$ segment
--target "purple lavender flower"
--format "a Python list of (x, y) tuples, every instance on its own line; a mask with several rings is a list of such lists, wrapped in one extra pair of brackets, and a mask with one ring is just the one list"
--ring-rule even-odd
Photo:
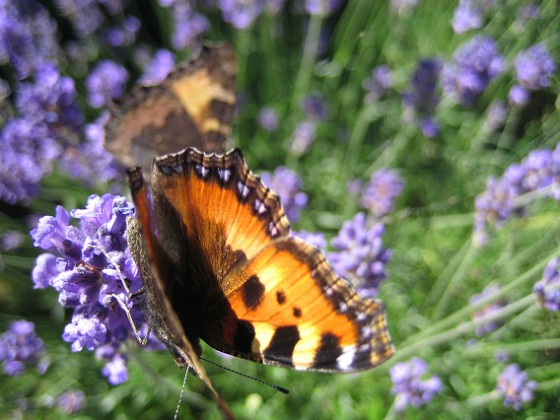
[(308, 232), (301, 230), (303, 231), (292, 231), (291, 234), (304, 240), (313, 245), (322, 251), (326, 250), (327, 243), (326, 239), (323, 233), (318, 232), (316, 233)]
[(432, 118), (439, 100), (436, 90), (437, 83), (441, 69), (441, 64), (439, 60), (435, 59), (424, 59), (419, 61), (411, 80), (410, 89), (402, 95), (402, 100), (404, 109), (404, 113), (403, 117), (405, 121), (410, 122), (415, 121), (418, 126), (420, 126), (425, 135), (432, 137), (437, 135), (437, 130), (433, 129), (437, 128), (437, 124)]
[(398, 412), (402, 411), (408, 406), (420, 407), (429, 403), (435, 395), (441, 391), (442, 387), (442, 383), (440, 379), (437, 375), (424, 379), (428, 371), (428, 363), (421, 359), (416, 357), (407, 362), (402, 362), (398, 363), (390, 369), (390, 373), (393, 384), (391, 392), (395, 395), (395, 407)]
[(56, 65), (52, 63), (45, 63), (36, 71), (34, 83), (21, 83), (17, 89), (15, 103), (17, 109), (27, 120), (46, 124), (55, 136), (64, 135), (65, 130), (77, 132), (84, 121), (84, 117), (76, 101), (77, 94), (73, 79), (61, 75)]
[(67, 415), (71, 415), (82, 411), (85, 406), (85, 396), (82, 391), (74, 390), (70, 390), (60, 394), (57, 398), (57, 406), (61, 409), (63, 413)]
[(218, 0), (218, 6), (222, 13), (223, 18), (226, 22), (230, 23), (237, 29), (246, 29), (250, 27), (262, 11), (264, 0)]
[(276, 168), (273, 174), (267, 173), (262, 173), (262, 180), (268, 187), (277, 193), (280, 197), (283, 208), (286, 215), (291, 222), (295, 222), (299, 219), (301, 211), (306, 207), (308, 199), (307, 194), (301, 191), (301, 179), (294, 171), (285, 167), (281, 166)]
[(58, 51), (57, 38), (57, 25), (44, 7), (34, 0), (6, 0), (0, 3), (0, 63), (9, 62), (20, 79), (27, 77), (44, 62), (54, 60)]
[(48, 359), (45, 355), (45, 348), (41, 339), (36, 336), (35, 331), (35, 325), (31, 322), (23, 320), (19, 320), (11, 323), (9, 330), (4, 333), (0, 336), (0, 361), (3, 364), (5, 373), (10, 376), (18, 376), (24, 373), (26, 365), (33, 365), (37, 366), (39, 373), (43, 374), (48, 366)]
[(314, 123), (320, 122), (326, 119), (328, 115), (328, 111), (324, 100), (319, 94), (313, 93), (305, 97), (301, 102), (301, 106), (306, 116), (307, 121)]
[(526, 26), (529, 21), (535, 19), (539, 19), (541, 16), (540, 6), (536, 3), (533, 3), (520, 7), (518, 11), (516, 20), (513, 26), (517, 32), (521, 32)]
[(472, 106), (477, 98), (482, 94), (492, 79), (496, 77), (502, 71), (504, 64), (503, 58), (499, 53), (496, 43), (491, 38), (476, 36), (459, 48), (454, 55), (453, 62), (443, 67), (442, 78), (445, 93), (466, 106)]
[(159, 49), (154, 55), (150, 63), (146, 67), (143, 74), (138, 81), (139, 84), (143, 86), (155, 86), (163, 82), (173, 69), (175, 65), (175, 55), (169, 51), (164, 49)]
[(262, 127), (267, 131), (273, 131), (277, 128), (279, 121), (278, 117), (278, 113), (273, 108), (269, 107), (263, 107), (259, 112), (257, 119), (261, 127)]
[(207, 18), (193, 10), (192, 6), (186, 0), (176, 0), (172, 6), (173, 21), (174, 23), (173, 28), (174, 28), (171, 41), (171, 45), (175, 50), (179, 51), (192, 46), (199, 41), (203, 34), (208, 31), (210, 25)]
[(342, 4), (341, 0), (305, 0), (305, 9), (308, 14), (313, 15), (326, 16), (336, 10)]
[(404, 182), (397, 171), (383, 168), (372, 174), (370, 180), (363, 190), (361, 201), (362, 206), (370, 211), (377, 218), (384, 216), (391, 211), (395, 198), (401, 193), (404, 186)]
[(282, 9), (286, 0), (264, 0), (264, 11), (270, 14), (274, 15), (279, 13)]
[(18, 231), (8, 231), (0, 235), (0, 250), (5, 251), (12, 251), (16, 250), (21, 247), (24, 240), (24, 237), (22, 233)]
[[(46, 216), (40, 219), (37, 228), (31, 231), (34, 245), (51, 252), (38, 257), (37, 264), (32, 273), (35, 288), (51, 286), (58, 292), (61, 305), (74, 310), (71, 321), (64, 329), (63, 340), (71, 343), (71, 351), (95, 350), (97, 356), (108, 361), (103, 373), (113, 385), (126, 380), (126, 359), (123, 355), (123, 343), (134, 336), (123, 307), (127, 308), (140, 331), (147, 331), (141, 311), (134, 302), (129, 291), (140, 290), (141, 282), (139, 271), (130, 255), (126, 239), (126, 218), (134, 212), (124, 198), (107, 194), (101, 197), (92, 194), (85, 209), (76, 209), (69, 213), (59, 205), (56, 211), (56, 217)], [(80, 227), (70, 226), (70, 217), (80, 220)], [(130, 282), (126, 291), (123, 278)]]
[(366, 93), (365, 100), (365, 104), (371, 104), (377, 102), (393, 84), (391, 71), (387, 65), (382, 65), (373, 69), (371, 76), (363, 81), (362, 86)]
[[(503, 300), (499, 300), (497, 301), (491, 302), (482, 307), (477, 309), (472, 315), (473, 320), (477, 320), (498, 310), (504, 307), (507, 303)], [(470, 304), (473, 305), (479, 302), (483, 299), (498, 292), (501, 288), (496, 284), (492, 284), (485, 288), (482, 293), (473, 295), (470, 300)], [(502, 324), (498, 321), (491, 321), (478, 326), (475, 331), (477, 336), (482, 336), (495, 330)]]
[(537, 44), (530, 48), (519, 53), (515, 60), (515, 65), (516, 77), (518, 84), (513, 86), (508, 97), (511, 103), (520, 106), (525, 105), (529, 100), (530, 95), (529, 92), (545, 88), (550, 85), (550, 79), (556, 68), (555, 62), (543, 45)]
[(122, 47), (127, 46), (133, 44), (136, 39), (138, 31), (139, 31), (141, 24), (140, 20), (133, 16), (127, 16), (124, 21), (122, 27), (117, 26), (109, 28), (105, 34), (105, 38), (108, 44), (114, 47)]
[(308, 121), (302, 121), (296, 125), (291, 137), (288, 141), (288, 147), (291, 151), (293, 153), (297, 155), (302, 155), (306, 153), (310, 149), (312, 144), (315, 139), (316, 133), (316, 124), (312, 122)]
[(521, 409), (523, 404), (532, 400), (533, 398), (533, 393), (537, 386), (536, 381), (530, 381), (526, 372), (522, 371), (519, 365), (515, 364), (509, 364), (498, 378), (497, 389), (498, 394), (504, 399), (504, 406), (512, 406), (517, 412)]
[(472, 29), (479, 29), (483, 23), (483, 14), (486, 8), (488, 8), (489, 4), (488, 0), (460, 0), (458, 5), (454, 11), (454, 14), (452, 24), (455, 33), (460, 34)]
[(93, 107), (98, 108), (108, 105), (112, 100), (120, 98), (124, 92), (125, 86), (128, 79), (128, 73), (124, 67), (110, 60), (101, 60), (87, 77), (85, 81), (89, 97), (88, 101)]
[(542, 279), (535, 284), (533, 288), (533, 291), (536, 295), (538, 301), (547, 309), (551, 311), (560, 311), (560, 275), (558, 271), (558, 259), (556, 258), (548, 263), (543, 272)]
[(98, 0), (55, 0), (55, 4), (60, 14), (71, 22), (75, 34), (80, 38), (84, 38), (92, 34), (104, 21), (104, 17), (98, 5)]
[(503, 100), (497, 100), (492, 102), (488, 108), (487, 113), (487, 118), (486, 122), (489, 129), (494, 130), (502, 126), (506, 120), (508, 115), (508, 111), (505, 104)]
[(102, 4), (107, 11), (110, 15), (116, 15), (122, 13), (124, 8), (124, 4), (122, 3), (126, 0), (96, 0), (101, 4)]
[(374, 298), (377, 294), (380, 282), (387, 277), (386, 265), (390, 258), (391, 251), (383, 248), (382, 238), (384, 231), (384, 226), (378, 222), (371, 227), (367, 225), (365, 214), (360, 212), (351, 221), (345, 221), (337, 236), (332, 241), (332, 245), (338, 252), (330, 252), (327, 258), (337, 273), (351, 282), (356, 288), (359, 294), (368, 298)]
[(2, 160), (0, 164), (0, 198), (9, 203), (26, 201), (37, 194), (39, 190), (39, 182), (45, 174), (51, 171), (53, 161), (60, 153), (60, 148), (52, 137), (46, 125), (38, 124), (23, 118), (17, 118), (8, 121), (0, 134), (0, 142), (2, 153)]

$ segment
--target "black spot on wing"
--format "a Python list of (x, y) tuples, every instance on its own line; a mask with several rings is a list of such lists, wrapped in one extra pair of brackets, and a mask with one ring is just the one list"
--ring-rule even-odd
[(286, 302), (286, 295), (284, 291), (282, 290), (278, 290), (276, 293), (276, 297), (278, 304), (282, 305), (283, 304)]
[(279, 361), (286, 365), (293, 366), (293, 352), (300, 339), (299, 329), (296, 325), (279, 327), (276, 331), (268, 347), (263, 352), (265, 358), (275, 361)]
[(265, 287), (259, 280), (258, 276), (253, 275), (242, 285), (243, 301), (247, 308), (254, 309), (258, 306), (262, 299), (265, 291)]
[(300, 308), (298, 307), (294, 307), (293, 310), (293, 316), (297, 318), (300, 318), (302, 314), (302, 312)]
[(330, 333), (326, 333), (321, 336), (321, 340), (319, 348), (316, 353), (314, 358), (313, 367), (319, 369), (331, 368), (336, 368), (336, 360), (343, 352), (341, 347), (339, 338), (335, 335)]

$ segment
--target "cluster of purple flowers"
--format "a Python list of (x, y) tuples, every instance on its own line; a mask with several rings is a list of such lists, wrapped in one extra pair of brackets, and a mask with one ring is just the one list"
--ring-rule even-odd
[[(62, 339), (71, 343), (71, 351), (95, 350), (96, 356), (108, 361), (102, 372), (112, 384), (119, 384), (127, 380), (126, 358), (122, 346), (127, 339), (134, 337), (126, 311), (130, 313), (139, 331), (147, 332), (141, 310), (134, 302), (130, 293), (141, 289), (141, 279), (137, 268), (130, 255), (126, 239), (126, 218), (133, 213), (133, 209), (124, 198), (107, 194), (101, 197), (94, 195), (89, 198), (85, 209), (75, 209), (69, 213), (61, 206), (56, 207), (56, 217), (46, 216), (39, 220), (37, 228), (30, 232), (36, 246), (48, 251), (38, 257), (32, 275), (35, 288), (53, 287), (59, 294), (59, 303), (65, 307), (73, 309), (72, 321), (65, 327)], [(80, 227), (75, 227), (70, 224), (70, 217), (80, 220)], [(123, 282), (126, 277), (128, 286)]]
[(434, 118), (435, 109), (439, 101), (439, 97), (436, 91), (438, 81), (442, 65), (438, 59), (424, 59), (419, 61), (411, 79), (410, 85), (410, 89), (402, 95), (402, 99), (404, 111), (403, 119), (407, 122), (415, 122), (421, 129), (424, 135), (428, 137), (434, 137), (438, 135), (439, 131), (438, 124)]
[(442, 382), (438, 376), (434, 376), (424, 379), (428, 371), (429, 366), (425, 360), (415, 357), (409, 361), (395, 364), (391, 369), (390, 373), (393, 384), (391, 392), (395, 395), (395, 407), (397, 411), (402, 411), (408, 406), (420, 407), (430, 402), (436, 394), (440, 392), (442, 388)]
[(31, 322), (23, 320), (12, 322), (8, 330), (0, 336), (0, 362), (3, 364), (5, 373), (10, 376), (18, 376), (24, 373), (27, 365), (37, 366), (39, 373), (44, 373), (49, 365), (49, 361), (42, 340), (35, 335), (35, 325)]
[(119, 64), (110, 60), (103, 60), (98, 63), (88, 76), (85, 81), (88, 92), (88, 101), (93, 107), (98, 108), (106, 106), (110, 104), (112, 100), (120, 98), (124, 92), (129, 76), (127, 70)]
[[(500, 300), (488, 303), (484, 306), (478, 309), (473, 313), (472, 318), (475, 320), (482, 318), (504, 307), (507, 303), (503, 300)], [(470, 300), (471, 305), (473, 305), (481, 301), (481, 300), (498, 292), (501, 288), (496, 284), (491, 284), (484, 289), (482, 293), (473, 295)], [(490, 321), (478, 326), (475, 331), (477, 336), (482, 336), (495, 330), (500, 326), (500, 321)]]
[(64, 414), (68, 415), (72, 415), (82, 411), (85, 406), (85, 396), (82, 391), (74, 390), (69, 390), (59, 395), (56, 400), (57, 405)]
[(499, 395), (503, 398), (505, 406), (510, 406), (519, 411), (522, 407), (523, 404), (532, 400), (534, 391), (538, 385), (535, 381), (529, 380), (527, 373), (521, 370), (520, 366), (516, 364), (509, 364), (504, 370), (498, 379), (497, 388), (496, 388)]
[(491, 38), (479, 36), (475, 36), (469, 41), (458, 49), (454, 55), (453, 62), (445, 65), (442, 74), (442, 81), (445, 93), (466, 106), (472, 106), (477, 98), (482, 94), (492, 79), (502, 72), (504, 65), (504, 60), (498, 51), (497, 44)]
[(373, 173), (369, 181), (362, 190), (361, 205), (371, 213), (374, 217), (379, 218), (389, 213), (393, 206), (395, 198), (400, 195), (404, 187), (404, 182), (398, 172), (394, 170), (383, 168)]
[(548, 149), (533, 150), (520, 164), (513, 164), (508, 167), (501, 178), (489, 177), (486, 190), (476, 198), (475, 207), (474, 240), (477, 245), (483, 245), (487, 239), (487, 225), (494, 225), (499, 228), (511, 215), (522, 214), (527, 203), (521, 203), (520, 198), (523, 194), (539, 192), (535, 196), (548, 197), (560, 200), (560, 145), (552, 151)]
[(279, 123), (279, 119), (277, 111), (270, 107), (263, 107), (259, 112), (257, 119), (260, 126), (267, 131), (272, 132), (277, 128)]
[(315, 139), (316, 135), (317, 125), (328, 117), (328, 111), (323, 98), (318, 93), (313, 93), (302, 99), (300, 106), (304, 113), (304, 119), (297, 124), (291, 136), (286, 143), (291, 152), (297, 155), (301, 155), (307, 152), (310, 148)]
[(558, 270), (559, 266), (558, 263), (558, 259), (555, 258), (548, 263), (543, 272), (542, 279), (534, 285), (533, 290), (536, 295), (538, 301), (550, 311), (560, 311), (560, 274)]
[(328, 254), (327, 258), (337, 273), (351, 282), (362, 297), (373, 298), (377, 295), (380, 283), (387, 277), (386, 265), (391, 256), (391, 251), (383, 247), (383, 241), (384, 225), (379, 223), (369, 226), (365, 214), (360, 212), (355, 216), (353, 220), (345, 221), (337, 236), (332, 240), (331, 244), (336, 251)]
[(262, 178), (263, 182), (280, 196), (284, 211), (290, 222), (295, 222), (299, 219), (301, 211), (306, 207), (308, 200), (307, 194), (301, 191), (301, 180), (297, 173), (286, 167), (280, 166), (275, 169), (274, 173), (263, 173)]
[(156, 86), (163, 82), (175, 67), (175, 55), (168, 50), (160, 49), (154, 55), (150, 62), (145, 66), (143, 75), (136, 82), (142, 86)]
[(198, 44), (202, 37), (209, 29), (210, 25), (208, 20), (202, 15), (194, 10), (189, 0), (175, 0), (167, 7), (171, 7), (174, 25), (174, 31), (171, 40), (171, 44), (175, 50), (179, 51), (194, 45)]
[(556, 70), (556, 63), (542, 44), (537, 44), (530, 48), (519, 53), (514, 62), (517, 84), (512, 87), (508, 96), (509, 102), (514, 105), (520, 106), (525, 105), (529, 102), (530, 96), (530, 92), (549, 87), (552, 75)]

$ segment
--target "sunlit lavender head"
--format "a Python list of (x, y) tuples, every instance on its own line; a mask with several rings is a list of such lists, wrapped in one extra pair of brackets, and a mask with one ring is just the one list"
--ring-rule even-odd
[(529, 380), (528, 374), (522, 370), (518, 364), (511, 364), (507, 366), (499, 377), (496, 389), (498, 393), (503, 399), (505, 406), (510, 406), (518, 411), (522, 408), (523, 404), (532, 400), (534, 392), (537, 386), (536, 381)]

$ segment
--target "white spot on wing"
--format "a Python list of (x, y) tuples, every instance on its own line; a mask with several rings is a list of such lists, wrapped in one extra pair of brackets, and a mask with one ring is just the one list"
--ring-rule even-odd
[(344, 371), (351, 370), (352, 363), (354, 360), (355, 355), (355, 351), (353, 346), (349, 346), (351, 347), (347, 347), (343, 348), (343, 352), (336, 360), (337, 366), (340, 370)]

